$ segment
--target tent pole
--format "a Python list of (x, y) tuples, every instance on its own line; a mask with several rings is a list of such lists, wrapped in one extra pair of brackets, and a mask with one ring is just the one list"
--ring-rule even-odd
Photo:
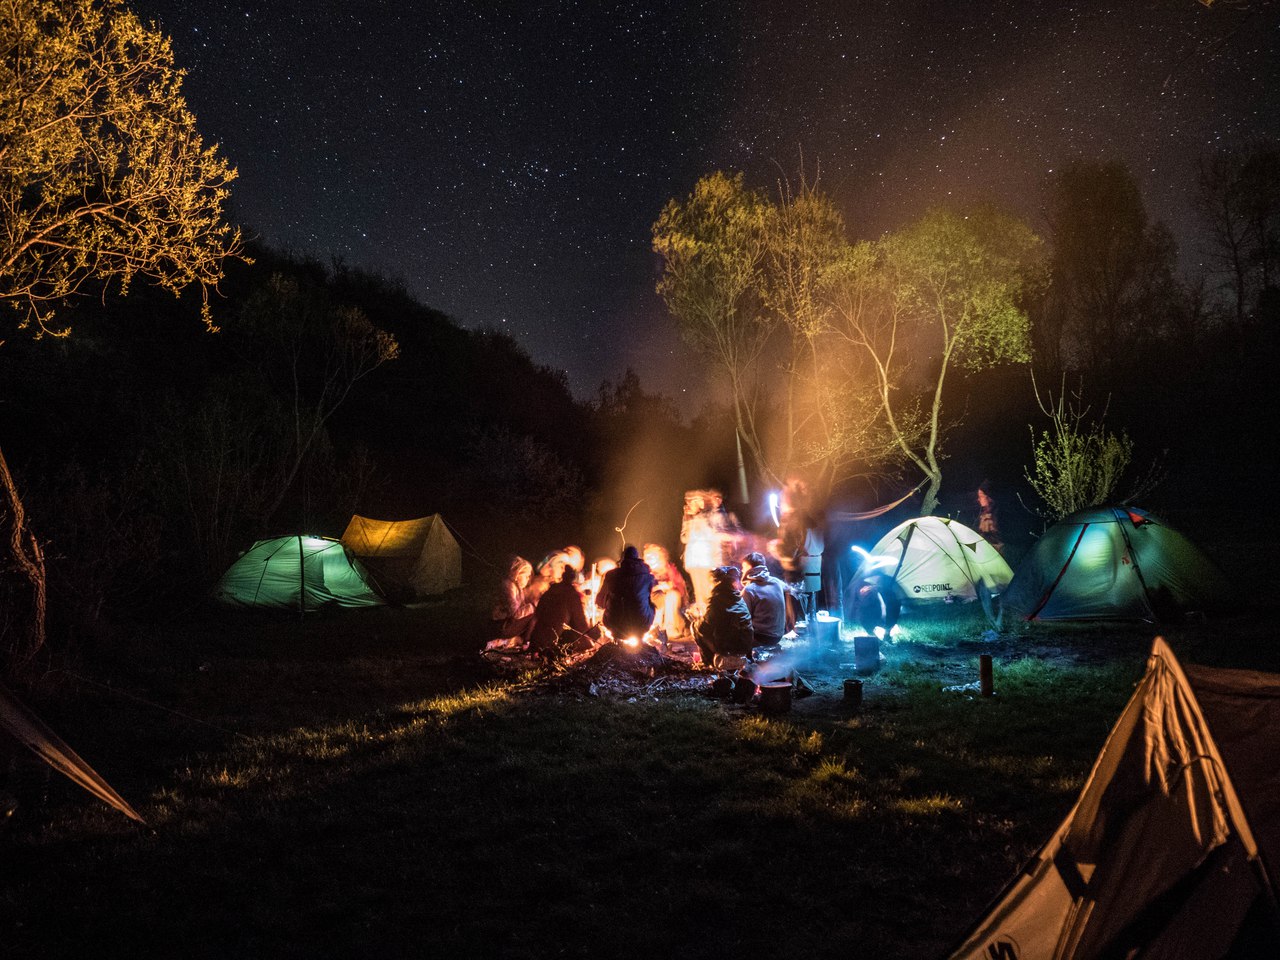
[(305, 560), (302, 539), (300, 535), (297, 537), (299, 549), (299, 609), (300, 621), (305, 615)]

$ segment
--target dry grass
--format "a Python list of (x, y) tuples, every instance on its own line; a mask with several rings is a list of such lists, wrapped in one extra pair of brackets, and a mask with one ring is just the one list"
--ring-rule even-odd
[[(473, 658), (475, 603), (464, 602), (297, 625), (235, 621), (140, 635), (81, 671), (133, 699), (81, 682), (75, 696), (49, 706), (50, 718), (149, 819), (141, 829), (56, 783), (47, 806), (4, 836), (0, 934), (6, 957), (72, 957), (91, 944), (98, 955), (128, 957), (696, 957), (767, 952), (784, 956), (917, 958), (942, 952), (1067, 810), (1142, 666), (1153, 631), (1146, 627), (1039, 628), (989, 640), (966, 611), (916, 624), (866, 686), (864, 711), (851, 716), (840, 701), (839, 671), (814, 677), (818, 692), (780, 720), (685, 694), (624, 701), (541, 693), (488, 677)], [(1189, 624), (1169, 634), (1178, 649), (1204, 659), (1264, 661), (1262, 620), (1245, 616), (1224, 624)], [(979, 652), (996, 654), (997, 697), (988, 700), (941, 690), (975, 678)]]

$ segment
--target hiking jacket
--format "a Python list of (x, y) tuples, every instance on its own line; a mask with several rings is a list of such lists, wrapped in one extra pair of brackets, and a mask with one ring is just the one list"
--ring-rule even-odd
[(688, 588), (683, 575), (674, 565), (669, 564), (663, 571), (654, 573), (655, 583), (655, 592), (659, 593), (669, 591), (675, 592), (680, 597), (679, 608), (681, 611), (689, 605), (689, 595)]
[(730, 583), (719, 583), (714, 586), (707, 602), (706, 613), (695, 629), (695, 639), (705, 655), (748, 656), (754, 645), (751, 614), (741, 596)]
[(752, 627), (759, 643), (769, 640), (778, 640), (787, 633), (787, 607), (785, 587), (782, 581), (771, 575), (765, 565), (757, 565), (746, 573), (742, 597), (745, 604), (750, 613)]
[(603, 611), (603, 623), (615, 638), (642, 637), (650, 628), (656, 616), (651, 597), (655, 580), (648, 565), (641, 559), (624, 558), (619, 565), (605, 574), (596, 602)]
[(524, 592), (510, 579), (504, 579), (501, 584), (492, 611), (492, 619), (499, 621), (513, 620), (534, 613), (534, 606), (526, 601)]
[(534, 649), (541, 650), (555, 647), (565, 626), (584, 634), (589, 628), (585, 614), (583, 598), (573, 582), (562, 581), (550, 586), (543, 594), (538, 602), (530, 644)]
[(804, 525), (800, 520), (794, 518), (782, 528), (777, 555), (790, 582), (802, 584), (805, 591), (813, 593), (821, 590), (822, 555), (824, 551), (824, 541), (822, 533), (818, 528)]

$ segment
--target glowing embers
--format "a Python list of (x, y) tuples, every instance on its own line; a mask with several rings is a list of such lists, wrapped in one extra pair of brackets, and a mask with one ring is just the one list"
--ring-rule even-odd
[(642, 636), (633, 634), (622, 637), (616, 637), (601, 621), (599, 625), (604, 643), (613, 642), (623, 650), (634, 653), (638, 652), (645, 647), (650, 647), (660, 651), (664, 648), (663, 638), (656, 627), (652, 628)]

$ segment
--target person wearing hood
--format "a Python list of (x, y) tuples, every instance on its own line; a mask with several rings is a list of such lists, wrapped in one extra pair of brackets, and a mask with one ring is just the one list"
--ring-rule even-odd
[(626, 545), (618, 565), (604, 576), (597, 599), (598, 606), (603, 612), (603, 624), (616, 639), (641, 638), (648, 632), (654, 621), (656, 612), (651, 597), (655, 584), (655, 579), (648, 565), (641, 559), (636, 546)]
[(735, 566), (722, 566), (712, 569), (712, 589), (707, 602), (705, 615), (695, 628), (694, 636), (705, 664), (713, 665), (718, 657), (749, 657), (755, 644), (751, 615), (738, 589), (740, 572)]
[(537, 567), (525, 589), (525, 598), (530, 604), (537, 605), (545, 592), (553, 585), (560, 582), (565, 567), (568, 561), (567, 555), (562, 552), (554, 552), (544, 557)]
[(491, 616), (492, 632), (496, 638), (486, 645), (486, 650), (505, 649), (522, 649), (527, 644), (533, 625), (535, 607), (524, 598), (532, 573), (532, 565), (522, 557), (513, 556), (508, 559), (508, 571), (499, 588)]
[(776, 645), (788, 631), (788, 615), (787, 592), (783, 581), (772, 575), (768, 569), (765, 556), (759, 552), (754, 552), (744, 557), (743, 564), (745, 568), (742, 598), (750, 614), (756, 646)]

